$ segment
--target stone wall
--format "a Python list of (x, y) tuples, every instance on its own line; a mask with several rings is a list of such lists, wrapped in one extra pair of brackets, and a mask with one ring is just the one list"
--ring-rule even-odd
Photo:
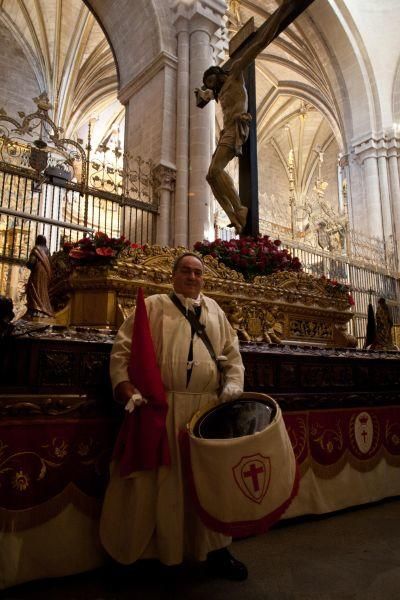
[(15, 39), (10, 30), (6, 28), (0, 19), (0, 108), (4, 108), (10, 116), (16, 117), (19, 111), (24, 111), (28, 114), (35, 111), (36, 108), (32, 98), (38, 96), (41, 91), (33, 69), (26, 56), (20, 44)]

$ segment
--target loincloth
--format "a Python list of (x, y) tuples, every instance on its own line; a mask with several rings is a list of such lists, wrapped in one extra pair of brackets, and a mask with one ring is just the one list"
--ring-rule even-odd
[(222, 130), (218, 143), (218, 146), (225, 146), (231, 148), (234, 152), (236, 157), (242, 155), (242, 147), (249, 135), (249, 124), (252, 118), (249, 113), (243, 113), (237, 117), (233, 125), (227, 128)]

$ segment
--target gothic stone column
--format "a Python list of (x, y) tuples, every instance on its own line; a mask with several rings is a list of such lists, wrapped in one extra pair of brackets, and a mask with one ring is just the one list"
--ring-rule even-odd
[(400, 250), (400, 190), (399, 169), (397, 160), (398, 149), (392, 148), (389, 151), (389, 156), (388, 160), (389, 166), (389, 177), (391, 197), (393, 214), (395, 249), (397, 261), (397, 268), (399, 268)]
[(362, 164), (365, 205), (367, 214), (369, 234), (378, 237), (385, 241), (387, 263), (393, 268), (398, 267), (399, 245), (398, 239), (400, 228), (400, 189), (399, 174), (397, 162), (398, 154), (397, 139), (386, 132), (379, 135), (374, 135), (359, 141), (353, 148), (358, 161)]
[(376, 155), (371, 156), (366, 156), (363, 161), (363, 174), (368, 212), (367, 217), (369, 232), (370, 237), (377, 237), (383, 239), (383, 230), (381, 206), (381, 201), (379, 181), (379, 177), (378, 164)]
[[(119, 100), (126, 106), (125, 137), (125, 152), (133, 159), (138, 156), (145, 161), (151, 160), (155, 165), (159, 164), (171, 169), (175, 170), (176, 92), (176, 73), (177, 61), (176, 57), (162, 50), (154, 59), (128, 83), (119, 91)], [(161, 228), (161, 232), (156, 234), (156, 239), (170, 239), (170, 221), (169, 217), (170, 205), (170, 198), (160, 190), (160, 210), (168, 213), (168, 219), (164, 216), (157, 219), (157, 228)], [(135, 231), (133, 238), (142, 243), (150, 241), (144, 236), (139, 234), (143, 229), (143, 224), (147, 219), (142, 219), (142, 215), (140, 210), (132, 221), (122, 223), (122, 231)]]
[(177, 7), (172, 8), (176, 14), (175, 25), (177, 33), (177, 55), (178, 59), (177, 76), (177, 112), (176, 135), (176, 178), (175, 195), (173, 245), (186, 247), (188, 243), (188, 188), (189, 166), (189, 97), (190, 93), (189, 84), (189, 23), (187, 18), (178, 12)]
[(165, 246), (170, 245), (170, 233), (171, 209), (174, 187), (175, 189), (176, 171), (161, 164), (159, 164), (154, 170), (154, 174), (156, 181), (156, 186), (159, 199), (159, 215), (157, 221), (156, 243), (161, 246)]
[[(196, 108), (194, 88), (201, 86), (204, 71), (213, 64), (212, 47), (211, 40), (213, 35), (222, 24), (222, 18), (226, 10), (226, 2), (221, 0), (187, 0), (185, 2), (177, 1), (173, 4), (173, 9), (176, 14), (176, 22), (186, 20), (189, 37), (189, 77), (187, 90), (189, 109), (189, 142), (188, 191), (187, 195), (188, 201), (189, 223), (188, 244), (190, 248), (194, 243), (207, 237), (212, 228), (210, 203), (211, 199), (211, 191), (206, 181), (206, 176), (211, 159), (213, 143), (210, 138), (211, 124), (215, 116), (215, 107), (212, 101), (203, 109)], [(184, 205), (179, 203), (182, 199), (181, 195), (177, 207)], [(182, 36), (186, 40), (181, 32), (178, 39)]]
[(383, 234), (386, 259), (386, 264), (390, 264), (392, 261), (393, 247), (393, 228), (391, 211), (390, 194), (388, 172), (388, 162), (385, 152), (380, 152), (378, 156), (378, 165), (381, 199)]

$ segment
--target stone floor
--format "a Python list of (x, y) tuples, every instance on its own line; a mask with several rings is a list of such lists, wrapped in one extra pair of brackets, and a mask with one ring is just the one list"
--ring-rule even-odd
[(232, 545), (234, 554), (248, 565), (250, 574), (248, 581), (237, 583), (208, 578), (202, 565), (186, 565), (173, 574), (165, 575), (155, 566), (137, 568), (128, 575), (114, 577), (106, 569), (71, 577), (37, 582), (4, 591), (0, 598), (7, 600), (154, 600), (162, 599), (221, 600), (400, 600), (400, 497), (372, 505), (351, 510), (320, 518), (285, 522), (265, 535), (236, 542)]

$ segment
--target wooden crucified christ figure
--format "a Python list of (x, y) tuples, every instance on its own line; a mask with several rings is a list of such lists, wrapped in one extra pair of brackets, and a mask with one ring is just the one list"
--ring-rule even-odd
[(241, 233), (246, 224), (247, 219), (248, 207), (242, 205), (239, 195), (232, 179), (224, 169), (234, 157), (242, 155), (242, 147), (248, 138), (251, 116), (248, 112), (248, 96), (245, 84), (244, 75), (246, 69), (255, 59), (259, 53), (281, 33), (314, 0), (284, 0), (283, 4), (273, 14), (257, 31), (253, 36), (243, 43), (237, 54), (221, 67), (212, 66), (205, 71), (203, 77), (203, 87), (195, 90), (198, 106), (201, 107), (213, 99), (220, 103), (223, 115), (223, 128), (206, 177), (216, 199), (231, 221), (229, 226), (234, 227), (237, 234)]

